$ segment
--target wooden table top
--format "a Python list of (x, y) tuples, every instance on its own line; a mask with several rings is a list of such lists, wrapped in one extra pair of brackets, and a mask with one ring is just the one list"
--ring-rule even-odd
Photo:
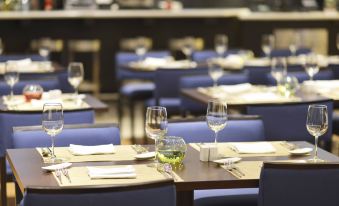
[[(181, 180), (175, 180), (176, 187), (177, 191), (183, 191), (181, 192), (192, 191), (198, 189), (236, 188), (258, 187), (259, 183), (259, 179), (238, 179), (213, 162), (201, 162), (199, 159), (199, 152), (192, 147), (188, 146), (183, 169), (174, 171)], [(36, 149), (8, 149), (6, 157), (10, 164), (21, 191), (24, 192), (27, 187), (51, 187), (60, 188), (60, 187), (52, 174), (43, 172), (41, 168), (44, 164)], [(142, 161), (133, 160), (131, 161), (99, 162), (89, 162), (73, 163), (73, 166), (87, 166), (122, 165), (145, 164), (153, 161), (154, 160)], [(274, 157), (253, 157), (243, 158), (243, 160), (254, 161), (294, 160), (302, 160), (309, 159), (311, 156), (276, 156)], [(319, 153), (319, 157), (330, 162), (339, 162), (339, 157), (320, 149)], [(300, 147), (313, 147), (311, 144), (304, 142), (293, 142)], [(130, 145), (126, 145), (126, 147), (130, 147)]]
[[(90, 107), (89, 109), (93, 109), (97, 112), (102, 111), (107, 111), (108, 109), (108, 105), (101, 101), (95, 97), (89, 94), (86, 94), (84, 99), (82, 100), (87, 103)], [(6, 104), (4, 104), (3, 98), (0, 98), (0, 113), (2, 112), (21, 113), (41, 113), (41, 111), (37, 111), (27, 110), (29, 111), (21, 110), (8, 110)], [(79, 110), (84, 110), (81, 108), (79, 108)], [(86, 109), (88, 109), (87, 107)]]

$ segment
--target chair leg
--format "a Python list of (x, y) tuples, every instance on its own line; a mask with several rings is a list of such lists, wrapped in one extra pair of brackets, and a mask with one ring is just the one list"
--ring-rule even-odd
[(0, 168), (1, 184), (0, 182), (1, 189), (0, 187), (1, 195), (1, 206), (6, 206), (7, 204), (7, 187), (6, 182), (7, 177), (6, 170), (6, 158), (1, 156), (0, 161), (1, 166), (0, 164), (1, 170)]

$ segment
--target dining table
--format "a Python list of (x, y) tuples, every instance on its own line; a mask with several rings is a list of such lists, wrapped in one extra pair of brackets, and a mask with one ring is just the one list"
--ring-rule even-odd
[[(133, 181), (142, 182), (146, 182), (151, 180), (156, 177), (173, 179), (176, 189), (177, 206), (190, 206), (194, 204), (194, 190), (237, 188), (257, 188), (259, 185), (261, 165), (265, 162), (282, 162), (301, 163), (305, 162), (312, 157), (312, 153), (300, 155), (290, 155), (291, 145), (295, 148), (314, 148), (312, 144), (300, 141), (296, 142), (288, 142), (281, 141), (277, 142), (267, 142), (277, 149), (275, 153), (259, 154), (238, 154), (233, 151), (228, 149), (230, 143), (218, 143), (218, 147), (219, 153), (223, 156), (237, 156), (242, 158), (240, 162), (236, 163), (245, 175), (241, 177), (226, 168), (225, 165), (220, 165), (212, 161), (204, 162), (199, 159), (199, 143), (193, 143), (187, 144), (187, 149), (182, 167), (174, 169), (169, 173), (164, 174), (155, 168), (147, 168), (154, 163), (154, 159), (139, 160), (135, 158), (136, 152), (133, 145), (115, 145), (116, 150), (116, 154), (89, 156), (85, 157), (73, 156), (69, 156), (68, 162), (72, 162), (72, 166), (68, 169), (70, 177), (73, 180), (69, 183), (65, 177), (61, 183), (53, 172), (47, 172), (41, 169), (48, 164), (45, 164), (39, 148), (13, 149), (8, 149), (6, 153), (6, 157), (13, 171), (16, 183), (21, 193), (16, 195), (23, 195), (29, 187), (50, 188), (61, 189), (70, 187), (75, 188), (108, 187), (116, 185), (133, 184)], [(89, 166), (98, 167), (113, 167), (122, 165), (131, 165), (142, 172), (138, 175), (136, 179), (122, 179), (92, 180), (87, 176), (84, 168)], [(318, 153), (319, 157), (327, 162), (339, 162), (339, 157), (324, 150), (320, 149)], [(68, 148), (56, 148), (56, 155), (60, 154), (65, 154)], [(154, 147), (150, 145), (142, 146), (152, 152)], [(146, 169), (150, 175), (145, 174)]]

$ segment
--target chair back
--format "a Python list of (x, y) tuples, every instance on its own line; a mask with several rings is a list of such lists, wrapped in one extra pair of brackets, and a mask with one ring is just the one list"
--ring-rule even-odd
[[(206, 62), (207, 60), (208, 59), (218, 57), (218, 54), (213, 50), (204, 50), (202, 51), (194, 51), (192, 55), (192, 60), (198, 62)], [(250, 52), (249, 50), (237, 49), (229, 49), (231, 50), (227, 50), (224, 54), (224, 57), (228, 57), (226, 56), (234, 54), (246, 53)]]
[(156, 105), (159, 105), (160, 99), (163, 98), (179, 98), (180, 94), (180, 84), (177, 83), (181, 80), (179, 79), (184, 76), (195, 75), (207, 74), (207, 72), (208, 72), (206, 68), (201, 68), (179, 69), (175, 69), (167, 68), (165, 69), (157, 69), (155, 73), (155, 88), (154, 95), (156, 103)]
[(0, 62), (12, 61), (26, 59), (28, 58), (32, 60), (33, 61), (47, 61), (46, 57), (44, 57), (38, 54), (23, 54), (19, 55), (0, 55)]
[(339, 202), (338, 190), (339, 174), (339, 164), (337, 163), (312, 164), (280, 163), (264, 163), (261, 172), (259, 187), (259, 192), (258, 205), (261, 206), (301, 206), (299, 205), (316, 206), (322, 205), (331, 206), (337, 206)]
[(319, 140), (325, 142), (323, 143), (329, 144), (332, 136), (332, 126), (333, 100), (321, 100), (323, 101), (302, 102), (298, 103), (276, 104), (252, 105), (247, 107), (247, 114), (252, 115), (259, 115), (262, 117), (265, 127), (265, 135), (269, 141), (303, 141), (314, 142), (314, 138), (308, 132), (306, 128), (306, 122), (308, 110), (308, 106), (311, 104), (322, 104), (327, 106), (328, 110), (328, 130)]
[[(109, 125), (105, 124), (81, 124), (79, 125), (65, 125), (61, 133), (57, 137), (55, 142), (55, 146), (63, 147), (67, 147), (71, 144), (88, 145), (88, 146), (92, 145), (109, 144), (120, 145), (120, 131), (118, 125), (113, 124)], [(41, 126), (28, 126), (24, 127), (13, 127), (13, 148), (26, 148), (43, 147), (47, 147), (51, 144), (49, 136), (44, 132)]]
[[(118, 52), (115, 56), (115, 65), (117, 78), (118, 80), (131, 79), (139, 79), (137, 78), (146, 79), (153, 79), (154, 75), (153, 72), (146, 72), (130, 71), (124, 68), (128, 63), (139, 60), (139, 58), (135, 53), (131, 52)], [(168, 51), (151, 51), (146, 53), (145, 57), (163, 58), (166, 57), (170, 56), (170, 52)]]
[[(228, 120), (225, 128), (218, 133), (218, 142), (230, 142), (253, 141), (261, 141), (265, 140), (264, 131), (264, 126), (263, 122), (259, 116), (230, 116)], [(204, 118), (197, 119), (178, 120), (168, 123), (168, 129), (167, 136), (178, 136), (183, 138), (188, 143), (210, 142), (214, 142), (214, 133), (208, 126)]]
[(246, 71), (248, 75), (248, 79), (251, 84), (255, 84), (257, 85), (259, 84), (264, 85), (268, 85), (269, 83), (268, 74), (270, 74), (271, 68), (268, 64), (268, 66), (255, 66), (245, 65), (244, 67), (244, 71)]
[(61, 189), (57, 188), (27, 188), (24, 195), (23, 200), (21, 203), (22, 206), (43, 206), (47, 205), (52, 206), (61, 206), (59, 205), (68, 206), (79, 205), (84, 206), (107, 205), (117, 205), (132, 206), (139, 205), (156, 206), (160, 205), (165, 206), (176, 206), (176, 193), (173, 181), (157, 181), (159, 182), (146, 183), (138, 185), (109, 187), (73, 188), (65, 188)]
[[(12, 135), (13, 127), (26, 126), (41, 125), (42, 117), (41, 112), (14, 112), (16, 111), (11, 112), (7, 111), (8, 112), (0, 112), (0, 156), (5, 156), (5, 149), (13, 148), (13, 140)], [(87, 110), (71, 111), (64, 111), (64, 124), (90, 124), (94, 123), (94, 111), (91, 109), (85, 109)]]

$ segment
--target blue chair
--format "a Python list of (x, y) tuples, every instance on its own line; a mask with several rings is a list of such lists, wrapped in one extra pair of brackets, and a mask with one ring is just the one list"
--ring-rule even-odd
[[(244, 141), (261, 141), (265, 140), (264, 131), (264, 126), (263, 122), (259, 116), (230, 116), (226, 128), (218, 133), (218, 142), (230, 142), (235, 141), (239, 142)], [(253, 202), (256, 203), (258, 192), (258, 188), (246, 188), (242, 189), (229, 189), (207, 190), (195, 190), (194, 193), (195, 206), (222, 205), (256, 205), (254, 204), (248, 204)], [(214, 134), (208, 127), (206, 121), (202, 118), (199, 119), (191, 120), (179, 120), (168, 123), (168, 130), (167, 135), (172, 136), (179, 136), (185, 139), (186, 143), (199, 142), (214, 142)]]
[[(271, 58), (274, 57), (287, 57), (292, 56), (292, 54), (290, 50), (288, 49), (275, 49), (271, 52), (270, 56)], [(296, 52), (297, 57), (299, 55), (308, 54), (312, 52), (311, 49), (307, 48), (298, 48)], [(263, 55), (264, 57), (264, 54)]]
[[(148, 99), (152, 97), (155, 86), (153, 82), (147, 81), (140, 82), (140, 81), (124, 83), (125, 80), (153, 80), (154, 76), (154, 72), (144, 72), (132, 71), (125, 68), (127, 64), (133, 61), (137, 61), (139, 58), (135, 53), (131, 52), (118, 52), (115, 57), (116, 73), (116, 77), (119, 82), (120, 86), (119, 92), (121, 96), (119, 103), (119, 116), (120, 122), (122, 122), (123, 110), (123, 105), (127, 105), (129, 107), (131, 122), (131, 127), (134, 132), (134, 121), (133, 123), (134, 115), (134, 106), (135, 101)], [(163, 58), (171, 55), (168, 51), (167, 51), (151, 51), (144, 56), (148, 57)], [(133, 132), (132, 135), (134, 137)]]
[(150, 183), (128, 186), (103, 187), (81, 188), (65, 188), (61, 189), (47, 188), (27, 188), (24, 195), (23, 200), (20, 205), (23, 206), (43, 206), (47, 205), (52, 206), (71, 206), (78, 205), (85, 206), (108, 205), (117, 205), (132, 206), (139, 205), (156, 206), (160, 205), (165, 206), (176, 206), (176, 190), (172, 181), (159, 181)]
[[(119, 145), (120, 143), (120, 131), (118, 125), (110, 124), (112, 125), (102, 124), (81, 124), (79, 125), (65, 125), (61, 133), (56, 138), (55, 146), (60, 147), (65, 147), (71, 144), (88, 145), (110, 144)], [(23, 127), (14, 127), (12, 137), (13, 135), (13, 148), (26, 148), (45, 147), (49, 147), (51, 144), (50, 138), (43, 130), (41, 126), (27, 126)]]
[[(41, 86), (45, 90), (43, 91), (47, 91), (55, 89), (61, 89), (61, 86), (58, 78), (56, 77), (49, 77), (47, 78), (40, 78), (36, 79), (19, 81), (18, 83), (14, 85), (13, 92), (14, 90), (14, 94), (22, 94), (23, 90), (26, 85), (33, 84), (37, 84)], [(8, 85), (4, 82), (0, 82), (0, 95), (9, 95), (10, 93), (10, 86)]]
[(258, 202), (258, 206), (298, 206), (302, 205), (313, 206), (323, 205), (330, 206), (337, 206), (339, 202), (338, 190), (339, 174), (339, 164), (335, 163), (317, 164), (267, 163), (264, 164), (261, 171)]
[(30, 59), (33, 61), (47, 61), (46, 57), (40, 56), (42, 55), (34, 54), (20, 54), (16, 55), (0, 55), (0, 62), (4, 62), (12, 60), (20, 60), (29, 58)]
[[(180, 78), (180, 88), (182, 89), (193, 88), (204, 87), (208, 87), (213, 86), (213, 81), (210, 76), (206, 75), (197, 75), (193, 76), (185, 76)], [(181, 113), (186, 115), (187, 114), (204, 114), (206, 111), (206, 106), (205, 104), (201, 104), (184, 96), (185, 95), (180, 95), (181, 101)], [(231, 85), (245, 83), (249, 81), (246, 73), (241, 73), (237, 74), (227, 74), (223, 76), (218, 80), (218, 84), (221, 85)]]
[[(262, 120), (259, 116), (254, 115), (250, 116), (246, 115), (239, 116), (229, 116), (226, 127), (218, 133), (218, 142), (238, 142), (245, 141), (265, 141), (264, 128), (264, 124)], [(173, 120), (168, 123), (168, 129), (167, 136), (179, 136), (183, 138), (188, 143), (210, 142), (214, 142), (214, 133), (208, 126), (206, 122), (205, 117), (200, 117), (202, 118), (193, 119)]]
[[(315, 80), (329, 80), (333, 79), (333, 74), (331, 70), (322, 70), (324, 71), (320, 71), (312, 78)], [(288, 75), (293, 76), (297, 78), (299, 83), (301, 83), (304, 81), (309, 80), (309, 76), (307, 75), (305, 71), (298, 71), (300, 72), (294, 71), (296, 72), (288, 72)], [(273, 76), (269, 73), (266, 75), (268, 75), (267, 78), (269, 82), (269, 85), (276, 85), (276, 81)]]
[(155, 84), (154, 99), (147, 102), (148, 107), (149, 106), (157, 105), (166, 107), (167, 111), (169, 115), (178, 114), (181, 112), (180, 108), (181, 104), (180, 99), (180, 85), (176, 82), (179, 82), (180, 78), (184, 76), (195, 75), (207, 74), (208, 70), (204, 68), (176, 69), (167, 68), (165, 69), (158, 69), (155, 73)]
[(244, 67), (244, 71), (246, 71), (248, 75), (248, 79), (249, 83), (256, 85), (268, 85), (270, 81), (269, 82), (268, 75), (271, 71), (271, 67), (269, 66), (255, 66), (245, 65)]
[(274, 104), (256, 105), (252, 105), (247, 107), (247, 114), (252, 115), (260, 115), (262, 118), (264, 123), (266, 140), (273, 141), (279, 141), (283, 140), (290, 141), (306, 141), (314, 143), (314, 138), (308, 132), (306, 128), (306, 121), (308, 110), (308, 106), (311, 104), (320, 104), (327, 105), (328, 111), (328, 131), (318, 139), (322, 142), (325, 149), (330, 149), (330, 146), (332, 134), (332, 126), (333, 100), (324, 100), (322, 101), (318, 101), (304, 102), (284, 104)]

